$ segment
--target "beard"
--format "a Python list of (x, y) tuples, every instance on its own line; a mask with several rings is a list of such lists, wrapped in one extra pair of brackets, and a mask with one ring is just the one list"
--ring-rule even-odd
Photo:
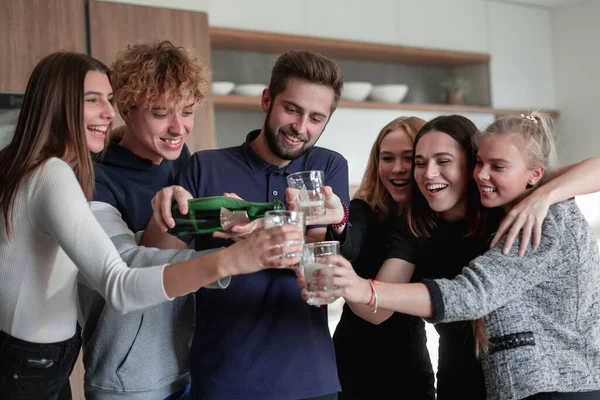
[[(263, 128), (268, 147), (274, 155), (283, 160), (289, 160), (289, 161), (297, 159), (313, 146), (311, 145), (307, 145), (308, 140), (308, 136), (295, 132), (291, 125), (287, 125), (280, 128), (278, 132), (275, 132), (270, 126), (269, 122), (270, 122), (271, 111), (269, 108)], [(292, 148), (284, 142), (284, 139), (280, 137), (285, 133), (287, 136), (301, 140), (304, 143), (298, 148)]]

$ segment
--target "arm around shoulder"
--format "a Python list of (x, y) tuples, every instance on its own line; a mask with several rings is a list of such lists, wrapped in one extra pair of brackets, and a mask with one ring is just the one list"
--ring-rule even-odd
[(563, 266), (561, 262), (561, 235), (564, 235), (564, 225), (562, 221), (564, 205), (560, 204), (552, 207), (542, 229), (543, 235), (539, 248), (535, 251), (529, 249), (524, 256), (520, 256), (517, 249), (513, 247), (507, 255), (503, 254), (497, 249), (491, 249), (481, 256), (475, 258), (455, 279), (438, 279), (434, 281), (439, 287), (444, 311), (443, 322), (474, 319), (480, 318), (501, 307), (555, 274)]

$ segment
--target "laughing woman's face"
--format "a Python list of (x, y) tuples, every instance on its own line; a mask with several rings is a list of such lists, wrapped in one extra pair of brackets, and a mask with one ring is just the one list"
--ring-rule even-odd
[(468, 179), (467, 166), (467, 158), (464, 150), (458, 142), (444, 132), (433, 130), (422, 136), (416, 145), (414, 178), (421, 192), (424, 196), (432, 210), (439, 213), (444, 220), (451, 221), (459, 220), (465, 217), (466, 211)]

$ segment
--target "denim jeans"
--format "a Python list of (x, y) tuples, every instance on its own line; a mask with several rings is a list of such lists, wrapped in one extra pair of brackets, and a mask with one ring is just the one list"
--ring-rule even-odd
[(21, 340), (0, 331), (0, 400), (72, 400), (69, 378), (79, 353), (81, 344), (80, 331), (79, 327), (73, 337), (65, 341), (54, 343), (34, 343)]

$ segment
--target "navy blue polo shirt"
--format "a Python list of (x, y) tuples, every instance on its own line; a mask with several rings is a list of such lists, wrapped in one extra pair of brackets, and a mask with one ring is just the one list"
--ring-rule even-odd
[[(206, 400), (296, 400), (326, 395), (340, 391), (333, 345), (328, 326), (327, 309), (309, 306), (301, 297), (294, 272), (287, 270), (265, 270), (256, 273), (234, 276), (228, 289), (219, 291), (200, 289), (196, 294), (196, 329), (191, 351), (192, 392), (195, 398)], [(307, 170), (322, 170), (325, 174), (325, 184), (331, 186), (344, 203), (348, 204), (348, 162), (339, 153), (318, 147), (314, 147), (282, 169), (265, 161), (256, 154), (249, 144), (261, 133), (257, 130), (249, 133), (245, 143), (236, 147), (196, 152), (181, 171), (180, 182), (195, 198), (219, 195), (228, 192), (235, 193), (245, 200), (259, 202), (279, 200), (285, 203), (286, 176), (292, 173)], [(209, 234), (195, 237), (197, 250), (226, 246), (232, 242), (214, 239)]]

